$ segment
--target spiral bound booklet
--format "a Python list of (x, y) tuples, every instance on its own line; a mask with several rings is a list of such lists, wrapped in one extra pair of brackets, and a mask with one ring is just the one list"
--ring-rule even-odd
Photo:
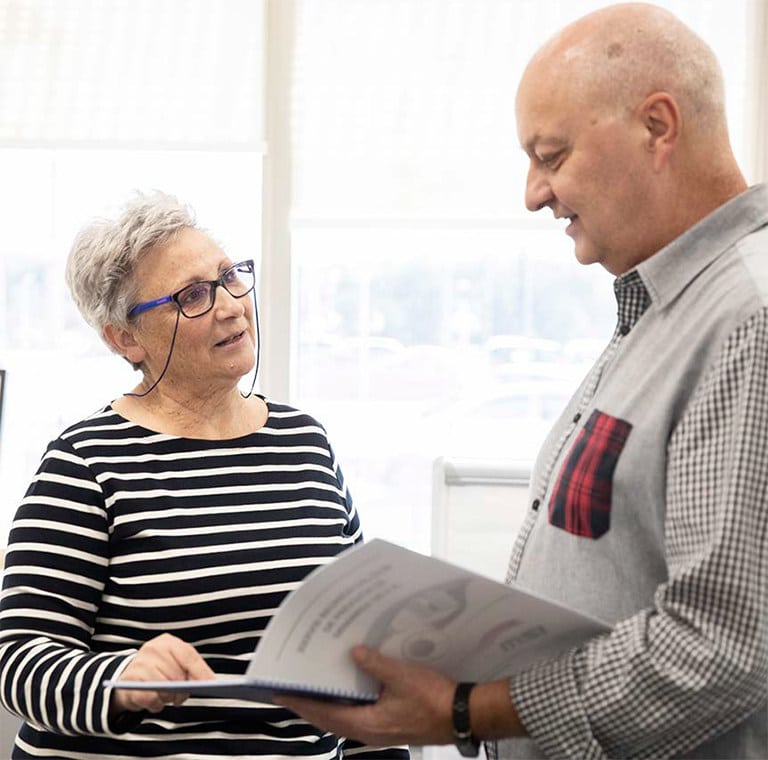
[(128, 689), (181, 691), (200, 696), (215, 696), (271, 702), (276, 695), (288, 693), (356, 703), (376, 701), (380, 684), (354, 665), (348, 653), (355, 644), (364, 644), (396, 658), (429, 666), (456, 680), (483, 681), (495, 679), (530, 667), (536, 661), (553, 656), (593, 636), (609, 632), (609, 626), (599, 620), (515, 587), (503, 584), (444, 561), (418, 553), (379, 539), (352, 548), (309, 574), (303, 583), (287, 597), (268, 625), (252, 657), (245, 676), (203, 681), (164, 681), (158, 682), (106, 681), (105, 686)]

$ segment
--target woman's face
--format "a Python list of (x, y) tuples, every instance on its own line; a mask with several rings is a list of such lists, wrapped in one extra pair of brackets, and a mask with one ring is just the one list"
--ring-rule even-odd
[[(230, 389), (254, 367), (255, 339), (253, 297), (250, 293), (240, 298), (234, 298), (222, 287), (216, 287), (214, 306), (206, 314), (190, 319), (179, 314), (178, 330), (171, 360), (161, 385), (191, 391), (200, 396)], [(151, 251), (140, 261), (135, 273), (141, 303), (170, 294), (196, 281), (213, 280), (234, 263), (210, 237), (200, 230), (184, 228), (169, 242)], [(149, 310), (140, 315), (134, 327), (134, 336), (150, 381), (156, 380), (162, 371), (168, 356), (178, 311), (175, 301)]]

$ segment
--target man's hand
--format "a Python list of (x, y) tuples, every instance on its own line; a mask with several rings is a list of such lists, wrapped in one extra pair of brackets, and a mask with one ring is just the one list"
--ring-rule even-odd
[[(169, 633), (165, 633), (146, 642), (121, 674), (121, 680), (132, 681), (180, 680), (198, 680), (211, 679), (216, 676), (194, 647)], [(153, 713), (159, 712), (167, 705), (178, 705), (185, 701), (189, 695), (185, 693), (145, 691), (121, 689), (114, 689), (111, 695), (110, 713), (114, 715), (127, 711), (147, 710)]]
[(382, 683), (381, 696), (375, 704), (354, 706), (342, 705), (317, 700), (288, 696), (279, 696), (279, 702), (304, 718), (310, 723), (338, 735), (355, 739), (374, 746), (390, 746), (404, 744), (449, 744), (453, 742), (451, 711), (455, 682), (432, 670), (387, 657), (374, 650), (359, 646), (352, 649), (352, 657), (356, 665)]

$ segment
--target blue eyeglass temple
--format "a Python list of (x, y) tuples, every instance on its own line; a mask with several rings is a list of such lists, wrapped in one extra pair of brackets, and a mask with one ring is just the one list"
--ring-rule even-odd
[(128, 313), (128, 317), (132, 317), (158, 306), (173, 301), (173, 295), (168, 295), (163, 297), (139, 304), (132, 308)]
[[(138, 304), (129, 311), (127, 316), (130, 318), (158, 306), (175, 301), (174, 300), (175, 293), (149, 301)], [(203, 281), (209, 284), (220, 285), (226, 288), (223, 282), (224, 275), (234, 269), (245, 266), (247, 266), (249, 272), (254, 272), (254, 264), (253, 260), (247, 260), (233, 265), (223, 272), (218, 279), (211, 281)]]

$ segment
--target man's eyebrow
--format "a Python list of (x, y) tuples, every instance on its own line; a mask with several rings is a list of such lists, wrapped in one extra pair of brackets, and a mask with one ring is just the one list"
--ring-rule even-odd
[(537, 151), (543, 148), (547, 151), (559, 151), (564, 149), (567, 145), (567, 141), (561, 138), (543, 136), (537, 133), (528, 140), (520, 144), (521, 148), (529, 155), (536, 155)]
[(529, 154), (533, 152), (537, 143), (538, 143), (540, 139), (540, 135), (537, 133), (525, 141), (521, 141), (520, 146), (522, 150)]

